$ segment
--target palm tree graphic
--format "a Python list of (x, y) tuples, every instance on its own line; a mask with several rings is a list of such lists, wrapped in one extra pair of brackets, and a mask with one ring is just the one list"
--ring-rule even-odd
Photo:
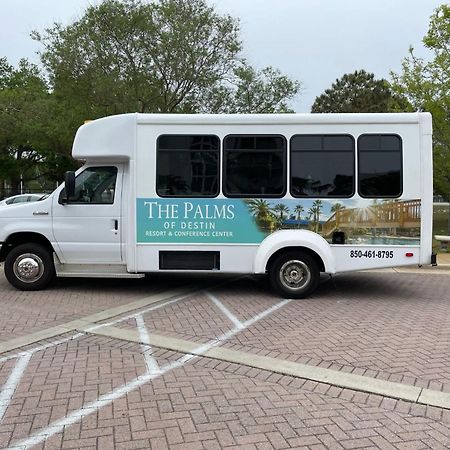
[(303, 206), (301, 204), (297, 204), (294, 209), (294, 214), (296, 215), (296, 219), (298, 223), (298, 228), (300, 228), (301, 215), (304, 210)]
[(345, 209), (345, 206), (338, 202), (339, 203), (335, 203), (331, 208), (331, 212), (334, 213), (335, 213), (344, 209)]
[(278, 204), (273, 207), (273, 209), (274, 211), (279, 213), (279, 217), (280, 221), (283, 221), (285, 215), (287, 216), (289, 213), (289, 208), (285, 205), (281, 203)]
[(273, 219), (273, 215), (269, 204), (266, 200), (260, 199), (248, 199), (247, 203), (249, 210), (254, 217), (258, 226), (263, 229), (268, 229), (272, 228)]
[(315, 200), (312, 205), (308, 212), (311, 218), (312, 216), (313, 220), (313, 223), (314, 231), (318, 233), (320, 218), (320, 214), (323, 207), (323, 202), (320, 200)]

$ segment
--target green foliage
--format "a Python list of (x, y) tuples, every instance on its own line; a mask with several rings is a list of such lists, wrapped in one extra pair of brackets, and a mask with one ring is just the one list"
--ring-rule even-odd
[(320, 200), (315, 200), (312, 205), (309, 209), (308, 213), (310, 220), (312, 217), (312, 222), (313, 230), (317, 233), (319, 229), (320, 217), (321, 212), (323, 207), (323, 202)]
[(226, 74), (230, 63), (235, 60), (241, 48), (236, 21), (228, 16), (219, 16), (201, 0), (164, 0), (160, 2), (144, 3), (137, 0), (107, 0), (99, 5), (89, 7), (81, 19), (66, 27), (56, 25), (42, 33), (33, 33), (33, 38), (45, 45), (41, 57), (49, 73), (56, 94), (73, 98), (79, 96), (88, 112), (97, 117), (127, 111), (150, 112), (175, 112), (183, 108), (187, 96), (208, 87)]
[(289, 112), (287, 102), (297, 94), (300, 85), (271, 67), (256, 71), (241, 58), (242, 43), (239, 38), (239, 22), (228, 15), (220, 15), (203, 0), (164, 0), (149, 2), (141, 0), (106, 0), (98, 5), (88, 7), (80, 19), (67, 26), (55, 24), (43, 32), (33, 32), (31, 37), (42, 44), (41, 60), (47, 73), (45, 79), (36, 66), (23, 60), (16, 69), (0, 58), (0, 128), (4, 131), (0, 135), (0, 179), (9, 179), (15, 186), (22, 175), (29, 180), (43, 174), (50, 179), (61, 179), (63, 171), (72, 165), (69, 155), (76, 129), (86, 120), (126, 112), (190, 113), (203, 112)]
[(333, 205), (331, 208), (331, 212), (335, 213), (342, 210), (346, 208), (345, 205), (342, 204), (338, 202), (334, 204)]
[(269, 204), (266, 200), (260, 199), (247, 199), (246, 202), (250, 212), (251, 212), (254, 217), (257, 224), (262, 230), (273, 230), (276, 226), (276, 220)]
[(221, 82), (211, 88), (205, 102), (198, 105), (198, 109), (203, 112), (224, 113), (280, 113), (293, 112), (288, 105), (288, 101), (293, 99), (300, 92), (300, 83), (285, 76), (278, 70), (270, 67), (257, 71), (244, 62), (235, 68), (231, 80)]
[(304, 213), (304, 208), (301, 204), (297, 204), (294, 209), (294, 213), (296, 216), (296, 220), (299, 221), (301, 220), (301, 215), (303, 211)]
[(279, 219), (281, 223), (284, 220), (285, 214), (287, 218), (289, 213), (289, 209), (285, 204), (281, 203), (274, 205), (273, 210), (274, 212), (279, 214)]
[(428, 32), (423, 39), (424, 46), (432, 53), (429, 61), (416, 57), (412, 47), (409, 51), (409, 56), (403, 60), (401, 74), (391, 73), (394, 89), (400, 94), (405, 96), (412, 105), (411, 109), (431, 112), (433, 116), (434, 171), (434, 187), (436, 193), (448, 196), (450, 191), (450, 6), (443, 5), (436, 9), (431, 18)]
[(0, 128), (2, 132), (0, 136), (0, 179), (6, 179), (16, 188), (21, 178), (25, 180), (31, 180), (45, 175), (48, 180), (54, 181), (61, 178), (61, 174), (70, 164), (69, 158), (58, 151), (60, 147), (57, 133), (53, 122), (55, 119), (54, 100), (48, 90), (47, 84), (36, 66), (25, 60), (21, 60), (16, 70), (6, 61), (4, 57), (0, 61)]
[(288, 110), (286, 101), (298, 92), (297, 84), (270, 67), (257, 73), (240, 58), (239, 22), (229, 16), (220, 16), (203, 0), (164, 0), (148, 3), (137, 0), (105, 0), (101, 5), (89, 7), (81, 19), (66, 27), (56, 25), (42, 33), (33, 33), (34, 38), (43, 44), (42, 60), (50, 75), (50, 80), (56, 95), (63, 99), (78, 99), (85, 119), (126, 112), (192, 113), (197, 112), (271, 112)]
[(386, 80), (382, 79), (376, 80), (374, 74), (362, 70), (349, 74), (344, 74), (342, 78), (336, 80), (329, 89), (315, 99), (311, 109), (312, 113), (374, 113), (398, 111), (403, 109), (408, 106), (403, 99), (399, 96), (394, 95), (389, 84)]

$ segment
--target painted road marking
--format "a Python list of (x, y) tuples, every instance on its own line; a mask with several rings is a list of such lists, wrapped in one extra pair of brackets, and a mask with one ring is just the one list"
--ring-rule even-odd
[(160, 292), (132, 302), (127, 304), (112, 308), (78, 319), (40, 331), (16, 338), (0, 343), (0, 354), (46, 339), (49, 339), (68, 332), (76, 330), (85, 322), (92, 324), (99, 321), (106, 320), (119, 315), (130, 312), (167, 299), (178, 296), (188, 296), (199, 292), (204, 289), (190, 286), (186, 288)]
[(159, 373), (160, 369), (158, 364), (155, 358), (151, 355), (152, 348), (149, 344), (145, 344), (145, 342), (149, 342), (150, 340), (149, 334), (143, 318), (142, 314), (139, 314), (136, 318), (136, 324), (138, 329), (141, 342), (141, 350), (142, 350), (148, 373)]
[(0, 358), (0, 364), (9, 360), (19, 358), (26, 355), (32, 355), (37, 352), (42, 351), (48, 348), (59, 345), (68, 341), (73, 340), (85, 335), (85, 333), (77, 333), (68, 337), (50, 342), (33, 348), (28, 350), (27, 350)]
[(243, 326), (242, 322), (228, 309), (227, 309), (219, 299), (209, 292), (205, 290), (205, 293), (210, 300), (221, 310), (234, 325), (237, 328), (242, 328)]
[[(60, 432), (67, 426), (77, 422), (83, 417), (88, 415), (150, 381), (201, 356), (213, 358), (293, 376), (362, 391), (374, 393), (388, 397), (399, 398), (409, 401), (450, 409), (450, 395), (440, 392), (399, 383), (395, 383), (297, 363), (232, 350), (224, 348), (219, 348), (220, 344), (254, 323), (278, 309), (290, 300), (277, 304), (253, 318), (242, 323), (237, 318), (233, 320), (226, 314), (225, 310), (229, 312), (223, 304), (221, 310), (231, 320), (235, 327), (218, 338), (201, 345), (193, 342), (145, 333), (142, 328), (137, 331), (114, 328), (110, 325), (135, 317), (137, 324), (140, 319), (136, 317), (140, 315), (143, 321), (143, 311), (113, 321), (109, 323), (93, 325), (89, 320), (81, 319), (70, 322), (85, 332), (102, 335), (118, 339), (134, 340), (144, 345), (150, 345), (186, 353), (183, 357), (176, 361), (159, 368), (157, 372), (148, 365), (146, 373), (138, 377), (131, 382), (105, 395), (40, 431), (18, 443), (12, 448), (26, 448), (35, 445)], [(15, 358), (47, 348), (56, 343), (48, 343), (42, 346), (17, 354)], [(147, 308), (148, 312), (190, 296), (187, 294), (176, 299)], [(56, 342), (60, 343), (80, 337), (85, 334), (79, 333), (76, 335)], [(107, 318), (96, 318), (103, 321)], [(0, 360), (10, 359), (11, 356)]]
[[(166, 306), (180, 301), (189, 297), (197, 292), (186, 294), (176, 298), (150, 307), (139, 311), (139, 312), (115, 319), (109, 322), (101, 324), (94, 324), (90, 322), (86, 330), (94, 330), (106, 326), (112, 326), (116, 324), (120, 323), (126, 320), (135, 319), (140, 315), (162, 308)], [(84, 323), (80, 326), (83, 327)], [(79, 327), (75, 328), (78, 329)]]
[(65, 427), (75, 424), (83, 418), (97, 411), (101, 408), (124, 396), (148, 382), (184, 365), (193, 359), (197, 358), (236, 334), (287, 304), (291, 300), (285, 300), (276, 304), (249, 320), (243, 323), (244, 328), (235, 328), (223, 334), (219, 337), (209, 342), (196, 347), (192, 354), (186, 354), (178, 360), (161, 367), (159, 373), (151, 373), (147, 372), (143, 375), (105, 395), (100, 396), (97, 400), (92, 402), (80, 409), (72, 412), (65, 417), (53, 423), (12, 446), (11, 449), (26, 449), (36, 445), (63, 431)]
[[(11, 340), (0, 344), (0, 354), (56, 336), (79, 330), (91, 331), (106, 326), (114, 325), (121, 322), (135, 317), (140, 314), (144, 314), (177, 302), (204, 291), (204, 288), (192, 290), (187, 288), (180, 291), (168, 291), (160, 292), (148, 297), (123, 305), (106, 310), (54, 327)], [(83, 334), (78, 333), (70, 337), (44, 344), (33, 349), (20, 352), (0, 358), (0, 363), (17, 358), (31, 351), (32, 353), (81, 337)], [(95, 322), (108, 319), (137, 309), (141, 309), (149, 305), (154, 305), (140, 311), (104, 324), (96, 324)], [(177, 292), (182, 295), (166, 302), (164, 300), (175, 296), (173, 292)], [(214, 289), (223, 285), (225, 281), (213, 285), (210, 289)], [(243, 278), (239, 276), (227, 280), (227, 282)]]
[(1, 422), (8, 407), (10, 403), (12, 397), (32, 356), (31, 354), (26, 354), (19, 357), (12, 371), (5, 384), (4, 384), (0, 393), (0, 422)]
[[(225, 348), (211, 348), (198, 354), (198, 348), (194, 348), (199, 343), (159, 335), (151, 334), (147, 343), (154, 347), (170, 350), (181, 353), (189, 353), (195, 355), (256, 368), (282, 374), (359, 391), (368, 392), (388, 397), (401, 399), (413, 402), (417, 402), (423, 388), (348, 373), (294, 362)], [(141, 337), (133, 330), (127, 330), (112, 327), (108, 327), (93, 333), (101, 336), (124, 340), (131, 342), (141, 343)]]
[[(261, 369), (281, 374), (314, 381), (344, 388), (380, 395), (386, 397), (399, 399), (407, 401), (446, 409), (450, 409), (450, 394), (401, 383), (392, 382), (365, 376), (288, 361), (220, 347), (211, 349), (200, 354), (197, 350), (198, 343), (166, 336), (151, 334), (148, 343), (155, 348), (161, 348), (187, 354), (195, 355)], [(106, 327), (93, 333), (106, 337), (140, 343), (140, 336), (133, 330), (129, 330), (112, 327)]]

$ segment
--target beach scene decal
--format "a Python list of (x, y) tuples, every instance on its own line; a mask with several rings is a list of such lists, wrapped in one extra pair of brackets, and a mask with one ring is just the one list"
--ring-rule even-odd
[(137, 243), (163, 242), (178, 243), (227, 243), (254, 244), (259, 243), (270, 234), (279, 230), (308, 230), (318, 233), (331, 243), (337, 243), (336, 236), (339, 236), (339, 244), (362, 245), (420, 245), (420, 200), (377, 200), (355, 199), (342, 200), (318, 199), (215, 199), (139, 198), (137, 202)]

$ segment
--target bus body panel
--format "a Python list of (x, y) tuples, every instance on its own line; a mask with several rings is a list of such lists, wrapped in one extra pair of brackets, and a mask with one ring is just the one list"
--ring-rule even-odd
[[(118, 196), (114, 217), (107, 217), (110, 222), (117, 216), (119, 227), (116, 241), (121, 248), (115, 261), (96, 256), (101, 242), (92, 242), (81, 252), (92, 252), (85, 261), (78, 251), (75, 258), (61, 248), (64, 240), (58, 237), (63, 231), (52, 209), (52, 203), (69, 217), (83, 206), (57, 203), (63, 185), (39, 205), (46, 206), (47, 217), (32, 217), (38, 206), (17, 206), (13, 214), (0, 212), (0, 244), (7, 242), (10, 235), (23, 231), (40, 233), (50, 242), (63, 265), (120, 263), (130, 274), (165, 270), (160, 258), (175, 251), (183, 255), (204, 252), (220, 258), (207, 271), (235, 273), (265, 273), (271, 256), (283, 248), (304, 247), (317, 254), (323, 263), (324, 271), (331, 274), (348, 271), (430, 263), (432, 230), (432, 167), (431, 116), (426, 113), (408, 114), (288, 114), (260, 115), (190, 115), (128, 114), (103, 118), (83, 125), (78, 131), (73, 145), (73, 156), (86, 162), (78, 174), (90, 167), (114, 165), (121, 168), (117, 189)], [(348, 197), (294, 197), (291, 192), (291, 139), (298, 135), (350, 135), (354, 141), (355, 193)], [(157, 140), (164, 135), (199, 135), (216, 136), (220, 143), (219, 193), (213, 198), (159, 196), (156, 189), (158, 158)], [(229, 135), (250, 136), (271, 135), (282, 136), (286, 143), (285, 169), (286, 194), (275, 197), (228, 198), (223, 192), (224, 168), (224, 141)], [(358, 190), (359, 142), (361, 135), (399, 135), (402, 147), (402, 193), (394, 198), (362, 198)], [(263, 223), (256, 214), (253, 200), (264, 200), (271, 208), (271, 222)], [(306, 217), (317, 200), (322, 208), (315, 225)], [(275, 204), (283, 204), (290, 212), (288, 217), (275, 217)], [(81, 213), (77, 226), (86, 230), (94, 227), (95, 220), (84, 221)], [(335, 231), (346, 235), (342, 244), (334, 242)], [(72, 247), (76, 248), (77, 230), (72, 235)], [(304, 209), (301, 214), (293, 213), (299, 204)], [(190, 271), (185, 268), (169, 270)]]
[[(432, 201), (423, 196), (423, 186), (417, 181), (426, 177), (425, 184), (430, 185), (429, 167), (423, 174), (422, 159), (424, 153), (428, 153), (424, 160), (431, 160), (431, 148), (421, 149), (422, 131), (419, 126), (419, 115), (349, 115), (346, 120), (338, 115), (331, 115), (327, 118), (312, 118), (308, 116), (296, 115), (285, 120), (277, 118), (281, 123), (269, 122), (269, 118), (259, 119), (246, 116), (238, 122), (236, 117), (204, 117), (198, 118), (189, 116), (176, 118), (168, 117), (152, 121), (152, 117), (139, 115), (137, 129), (136, 168), (135, 181), (136, 197), (129, 199), (136, 207), (136, 198), (163, 203), (172, 199), (160, 199), (156, 192), (155, 185), (157, 160), (156, 143), (159, 136), (163, 135), (182, 134), (191, 135), (204, 134), (217, 136), (221, 141), (230, 134), (273, 134), (286, 136), (287, 142), (295, 134), (351, 134), (356, 141), (361, 134), (391, 133), (401, 136), (403, 147), (403, 192), (395, 201), (408, 203), (419, 202), (419, 208)], [(254, 262), (250, 265), (246, 257), (241, 259), (240, 249), (255, 242), (241, 242), (237, 245), (222, 243), (221, 247), (227, 262), (231, 251), (239, 266), (237, 272), (263, 273), (268, 269), (265, 265), (272, 254), (282, 247), (305, 246), (319, 254), (323, 260), (326, 272), (331, 273), (353, 270), (388, 267), (401, 264), (419, 264), (421, 260), (429, 263), (431, 256), (431, 245), (427, 247), (417, 240), (419, 247), (406, 247), (407, 236), (404, 236), (405, 243), (397, 250), (394, 244), (379, 244), (381, 249), (393, 249), (395, 257), (384, 257), (384, 252), (368, 257), (350, 257), (351, 250), (364, 246), (364, 242), (354, 245), (331, 245), (318, 235), (306, 241), (303, 234), (290, 229), (289, 238), (274, 245), (273, 252), (266, 250), (267, 242), (275, 242), (271, 236), (260, 240), (259, 248), (254, 252)], [(157, 241), (150, 245), (141, 245), (135, 234), (136, 250), (134, 271), (147, 271), (148, 267), (146, 255), (155, 262), (150, 266), (158, 270), (156, 253)], [(189, 239), (185, 241), (159, 242), (159, 248), (164, 249), (167, 244), (175, 245), (179, 251), (188, 251), (218, 249), (215, 245)], [(367, 209), (367, 205), (373, 200), (361, 198), (357, 192), (350, 198), (322, 198), (322, 202), (348, 203), (347, 208), (356, 208)], [(282, 198), (266, 199), (273, 203), (288, 202), (292, 205), (297, 202), (311, 202), (316, 199), (293, 198), (290, 192), (290, 181), (288, 177), (286, 194)], [(420, 218), (421, 237), (425, 234), (431, 235), (431, 227)], [(221, 190), (217, 197), (208, 200), (213, 204), (227, 199)], [(222, 263), (220, 271), (233, 272), (233, 264)], [(223, 181), (223, 161), (221, 161), (219, 177)], [(404, 256), (412, 248), (414, 256)], [(287, 168), (290, 163), (290, 155), (288, 150), (287, 155)], [(358, 153), (356, 149), (355, 164), (358, 164)], [(316, 241), (321, 242), (320, 251), (316, 246)], [(247, 255), (253, 253), (247, 249), (242, 251)], [(136, 220), (137, 212), (129, 218)], [(135, 222), (134, 229), (136, 233), (138, 227)], [(372, 120), (373, 116), (377, 116), (379, 120)]]

